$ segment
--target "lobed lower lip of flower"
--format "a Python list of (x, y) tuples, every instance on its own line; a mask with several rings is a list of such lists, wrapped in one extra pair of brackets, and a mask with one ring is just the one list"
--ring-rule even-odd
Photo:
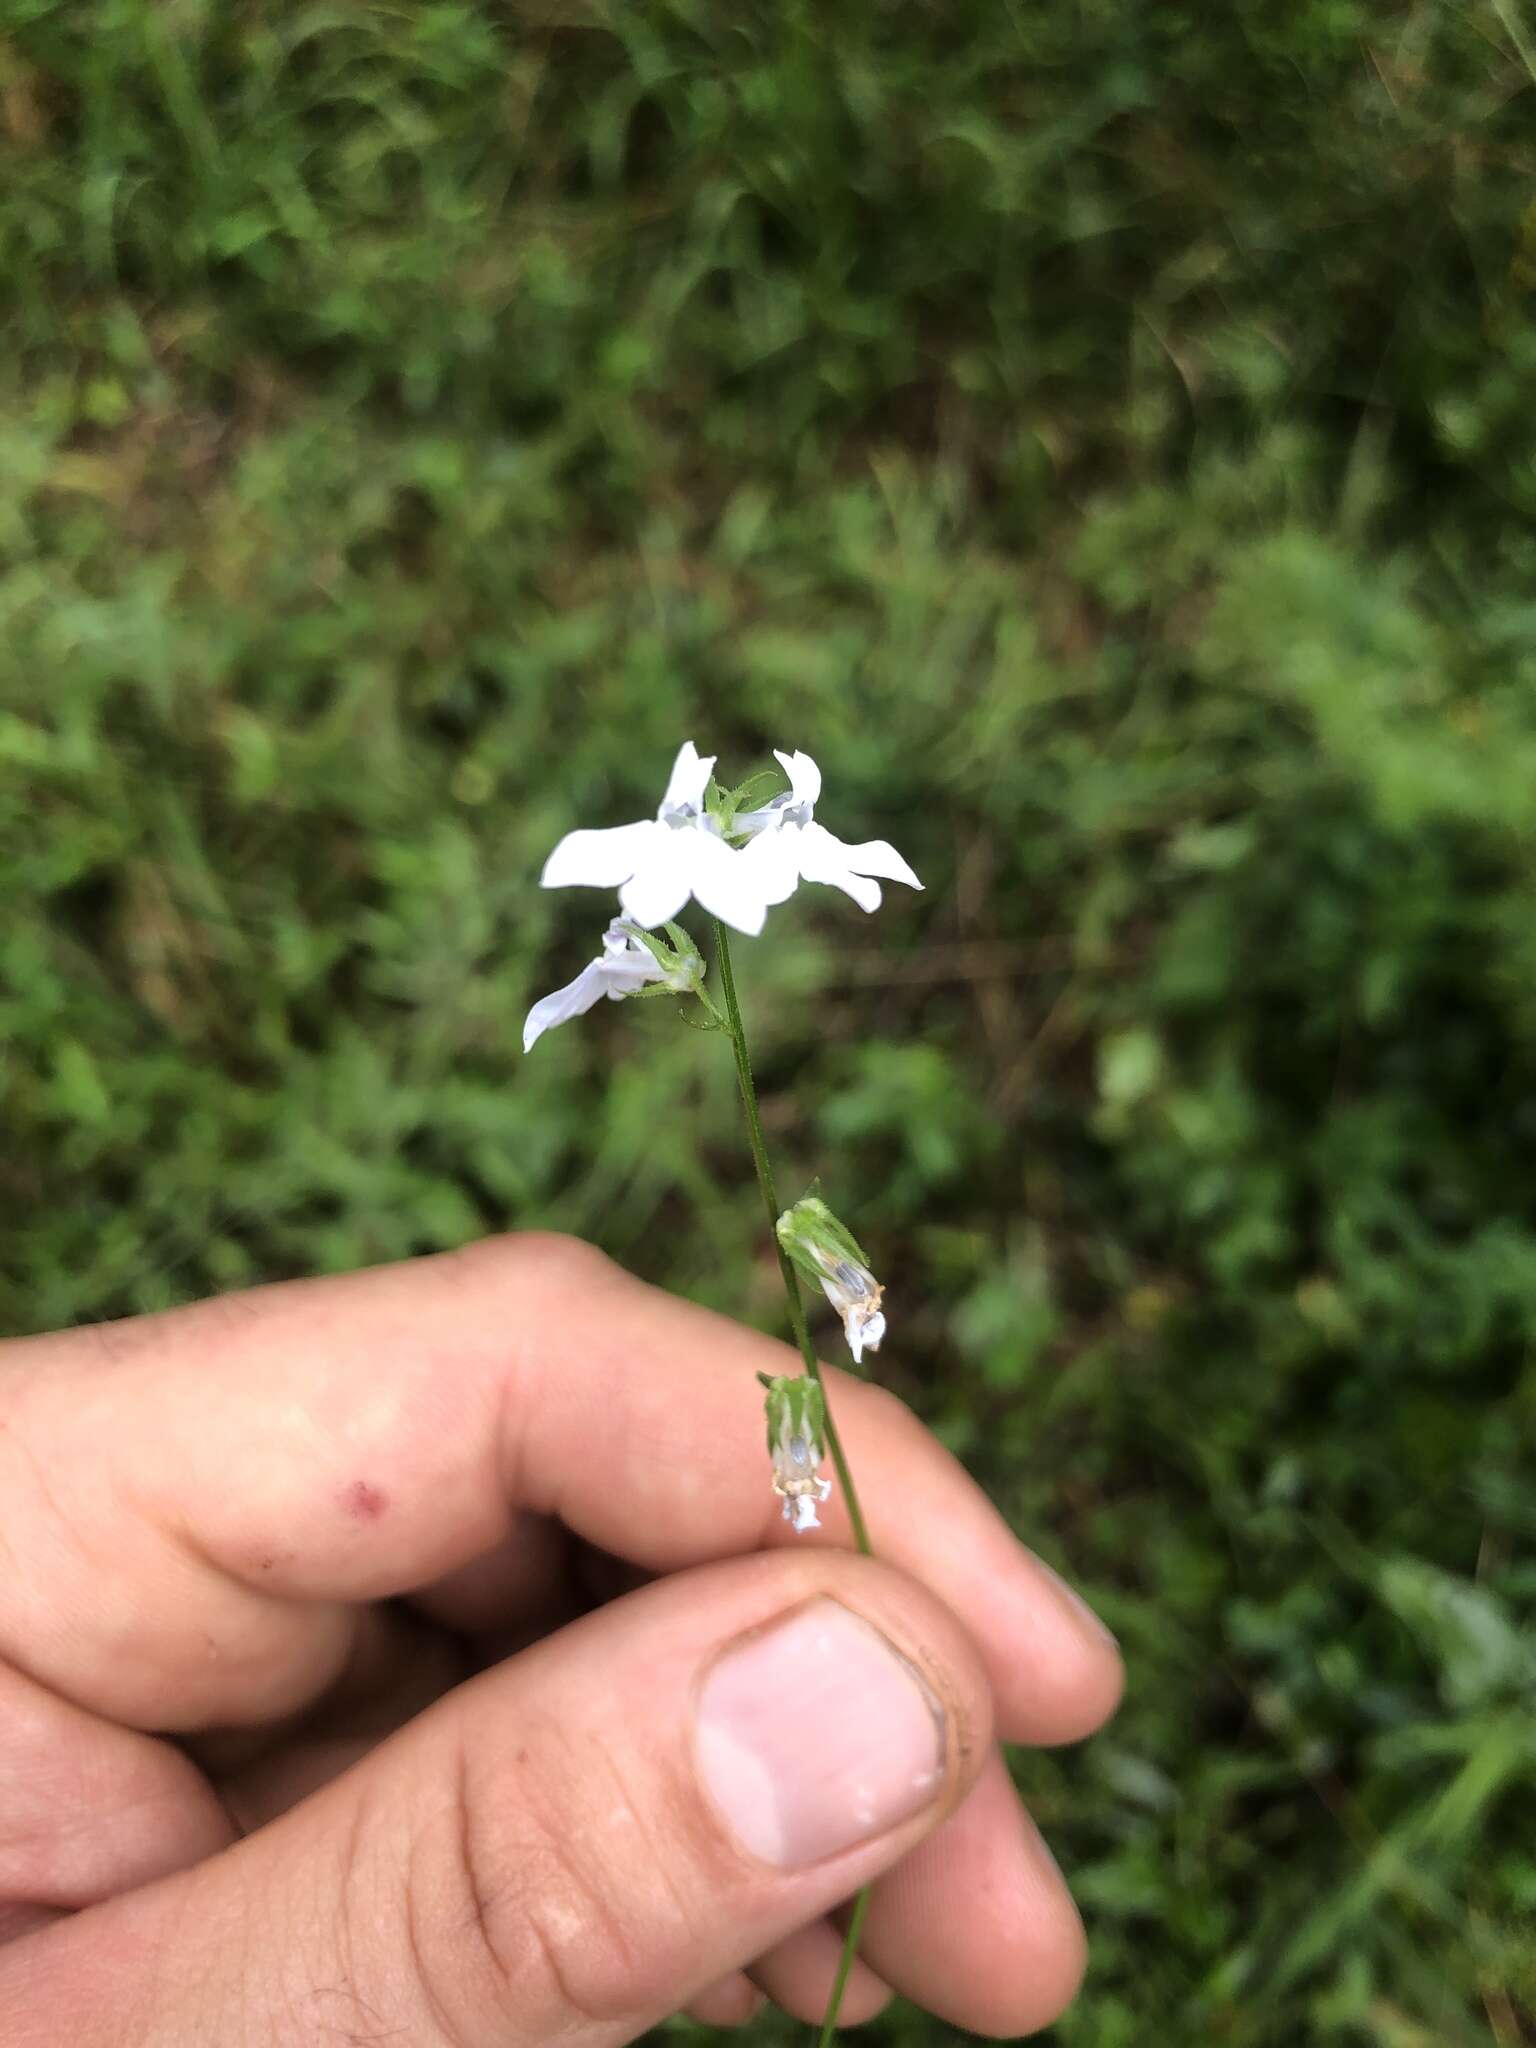
[(734, 830), (747, 835), (745, 853), (770, 905), (787, 900), (802, 879), (838, 886), (869, 913), (876, 909), (883, 898), (878, 879), (896, 880), (921, 891), (923, 886), (911, 867), (887, 840), (848, 844), (815, 821), (814, 812), (823, 785), (820, 770), (809, 754), (774, 751), (791, 787), (764, 806), (736, 817)]

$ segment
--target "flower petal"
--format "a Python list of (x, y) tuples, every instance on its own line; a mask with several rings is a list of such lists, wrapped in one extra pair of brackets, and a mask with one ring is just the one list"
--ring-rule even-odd
[(657, 833), (668, 831), (652, 820), (603, 830), (576, 830), (564, 836), (547, 859), (541, 878), (541, 887), (552, 888), (571, 886), (617, 887), (628, 880), (646, 860), (647, 852)]
[(888, 841), (879, 840), (843, 846), (842, 851), (849, 864), (857, 873), (901, 882), (920, 891), (924, 886), (906, 861)]
[(822, 784), (821, 772), (812, 757), (799, 751), (789, 755), (775, 748), (774, 753), (790, 782), (791, 801), (796, 805), (814, 806), (820, 795)]
[(884, 1314), (879, 1312), (867, 1316), (857, 1307), (848, 1312), (845, 1318), (845, 1335), (852, 1355), (856, 1363), (861, 1363), (864, 1350), (877, 1351), (884, 1336), (886, 1326)]
[(745, 852), (728, 847), (722, 840), (700, 829), (673, 834), (685, 844), (688, 875), (692, 892), (706, 910), (738, 931), (754, 937), (762, 931), (770, 900), (781, 900), (765, 893), (759, 864), (749, 862)]
[(801, 878), (797, 844), (801, 827), (775, 825), (756, 834), (741, 851), (740, 858), (747, 863), (755, 887), (766, 904), (775, 905), (786, 901), (794, 892)]
[(707, 836), (693, 828), (656, 826), (644, 860), (620, 889), (620, 903), (626, 915), (643, 928), (653, 928), (675, 918), (688, 901), (692, 890), (688, 852), (691, 841)]
[(705, 793), (717, 757), (700, 757), (691, 739), (683, 745), (676, 756), (662, 806), (662, 812), (686, 808), (702, 812)]
[(605, 963), (599, 960), (589, 963), (572, 982), (536, 1002), (528, 1012), (523, 1031), (523, 1049), (526, 1054), (543, 1033), (554, 1026), (586, 1013), (609, 992), (609, 976), (605, 971)]
[(863, 878), (849, 864), (850, 849), (823, 827), (814, 823), (795, 829), (799, 870), (804, 879), (840, 887), (867, 912), (873, 912), (881, 902), (881, 891), (877, 882)]

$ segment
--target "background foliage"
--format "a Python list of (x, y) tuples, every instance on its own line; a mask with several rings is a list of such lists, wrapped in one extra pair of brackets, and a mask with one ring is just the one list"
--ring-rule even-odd
[[(1532, 1593), (1536, 1141), (1536, 29), (1519, 0), (1145, 6), (1144, 0), (634, 0), (331, 0), (6, 0), (0, 20), (0, 774), (3, 1320), (19, 1330), (427, 1250), (519, 1221), (574, 1228), (660, 1281), (739, 1313), (775, 1312), (723, 1049), (648, 1005), (603, 1010), (519, 1059), (521, 1011), (590, 953), (593, 902), (538, 894), (538, 863), (562, 828), (641, 815), (682, 735), (746, 768), (772, 744), (806, 747), (827, 765), (832, 828), (898, 839), (930, 886), (871, 925), (830, 893), (800, 898), (743, 966), (769, 1117), (787, 1182), (818, 1169), (889, 1277), (899, 1324), (881, 1365), (1046, 1552), (1082, 1575), (1126, 1641), (1132, 1692), (1115, 1729), (1074, 1755), (1021, 1758), (1021, 1778), (1086, 1907), (1095, 1964), (1061, 2047), (1423, 2048), (1536, 2039)], [(897, 2009), (878, 2038), (934, 2042), (944, 2031)]]

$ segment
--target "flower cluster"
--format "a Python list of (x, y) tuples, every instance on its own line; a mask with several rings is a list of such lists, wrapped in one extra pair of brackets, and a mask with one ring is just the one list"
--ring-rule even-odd
[[(762, 1148), (744, 1035), (730, 982), (724, 1013), (704, 988), (705, 965), (690, 936), (672, 921), (691, 900), (737, 932), (759, 934), (770, 908), (786, 902), (803, 880), (841, 888), (867, 913), (882, 902), (881, 879), (922, 887), (911, 867), (888, 841), (845, 843), (814, 819), (823, 781), (816, 763), (803, 752), (775, 754), (789, 787), (761, 802), (755, 793), (765, 777), (724, 793), (711, 780), (716, 757), (701, 757), (690, 740), (679, 750), (656, 817), (609, 829), (572, 831), (559, 841), (542, 871), (544, 887), (587, 886), (617, 890), (620, 914), (607, 925), (599, 952), (571, 982), (535, 1003), (524, 1022), (525, 1053), (548, 1030), (608, 1000), (676, 993), (697, 996), (712, 1022), (732, 1034), (749, 1122)], [(855, 1362), (878, 1348), (886, 1329), (881, 1290), (857, 1241), (814, 1193), (777, 1218), (777, 1236), (785, 1257), (819, 1284), (840, 1317)], [(819, 1377), (809, 1356), (807, 1374), (763, 1380), (774, 1488), (796, 1533), (820, 1527), (816, 1509), (832, 1492), (819, 1470), (829, 1426)], [(771, 1176), (761, 1167), (763, 1190), (773, 1199)], [(855, 1530), (863, 1530), (853, 1501)]]
[(786, 901), (802, 880), (839, 886), (869, 913), (882, 901), (878, 877), (923, 887), (905, 859), (886, 840), (847, 844), (814, 820), (821, 774), (808, 754), (775, 752), (791, 786), (759, 808), (741, 810), (710, 787), (716, 757), (701, 757), (690, 740), (680, 749), (656, 817), (609, 829), (573, 831), (560, 840), (546, 862), (541, 881), (544, 887), (589, 886), (617, 890), (622, 917), (609, 925), (601, 954), (566, 988), (534, 1005), (525, 1026), (525, 1051), (552, 1025), (582, 1013), (605, 995), (616, 1000), (656, 985), (689, 988), (698, 983), (669, 981), (667, 966), (646, 967), (644, 932), (666, 925), (694, 900), (724, 924), (753, 937), (762, 931), (769, 909)]

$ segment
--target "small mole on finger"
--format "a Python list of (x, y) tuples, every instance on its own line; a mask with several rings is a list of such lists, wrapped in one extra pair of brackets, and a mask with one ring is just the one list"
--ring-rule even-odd
[(347, 1513), (355, 1519), (370, 1521), (378, 1519), (387, 1508), (387, 1496), (381, 1489), (362, 1479), (357, 1479), (344, 1489), (342, 1501)]

